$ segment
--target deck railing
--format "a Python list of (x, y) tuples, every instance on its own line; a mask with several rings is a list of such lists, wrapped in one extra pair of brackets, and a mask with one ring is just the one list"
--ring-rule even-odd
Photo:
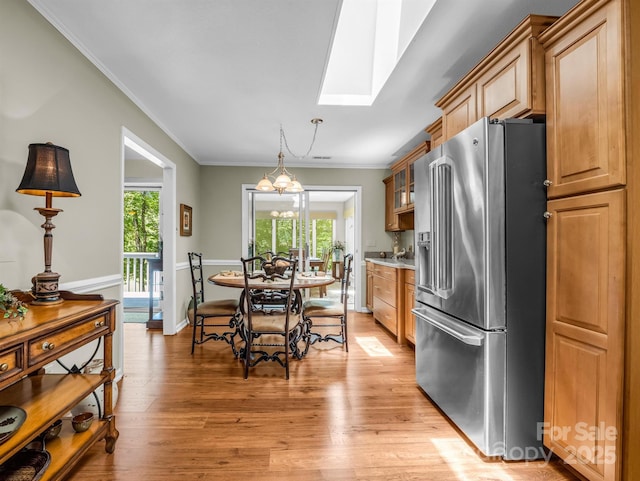
[[(149, 266), (148, 259), (157, 258), (157, 254), (150, 252), (125, 252), (123, 258), (123, 275), (124, 293), (148, 293), (149, 285)], [(161, 283), (158, 279), (154, 279), (154, 292), (159, 292), (161, 288)], [(156, 273), (156, 275), (161, 275), (161, 273)]]

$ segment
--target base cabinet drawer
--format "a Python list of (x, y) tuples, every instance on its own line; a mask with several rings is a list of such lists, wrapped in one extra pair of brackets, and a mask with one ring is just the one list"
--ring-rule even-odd
[(85, 343), (89, 339), (96, 338), (107, 333), (109, 329), (109, 325), (105, 316), (99, 316), (79, 323), (69, 328), (48, 334), (29, 342), (29, 367), (48, 360), (57, 358), (60, 353), (73, 349), (81, 343)]
[(396, 269), (392, 267), (375, 264), (374, 267), (374, 275), (391, 281), (395, 281), (397, 277)]
[(375, 277), (374, 279), (373, 294), (374, 298), (378, 298), (382, 300), (391, 306), (395, 308), (397, 305), (396, 291), (397, 285), (395, 281), (393, 282), (382, 279)]
[(373, 317), (377, 320), (396, 336), (397, 334), (397, 315), (396, 308), (391, 306), (381, 299), (377, 297), (373, 297)]
[(0, 381), (19, 374), (23, 369), (23, 345), (19, 345), (6, 350), (0, 354)]

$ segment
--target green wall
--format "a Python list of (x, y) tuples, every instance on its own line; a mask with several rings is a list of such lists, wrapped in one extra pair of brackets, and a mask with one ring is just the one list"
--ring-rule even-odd
[[(197, 223), (193, 230), (198, 234), (201, 247), (205, 258), (232, 259), (239, 258), (243, 254), (241, 242), (241, 220), (242, 184), (254, 185), (264, 174), (264, 168), (241, 167), (202, 166), (199, 182), (201, 212), (194, 212), (194, 219)], [(362, 239), (365, 246), (367, 239), (375, 242), (377, 246), (389, 247), (389, 236), (384, 231), (384, 185), (382, 180), (389, 171), (382, 169), (337, 169), (291, 168), (305, 186), (362, 186)]]
[[(121, 267), (120, 257), (121, 243), (122, 128), (126, 127), (176, 165), (178, 202), (188, 203), (198, 209), (197, 192), (199, 165), (35, 10), (24, 0), (1, 0), (0, 5), (0, 227), (0, 282), (13, 289), (30, 289), (31, 277), (44, 269), (42, 217), (32, 208), (44, 205), (44, 197), (17, 194), (15, 190), (23, 175), (30, 143), (51, 142), (69, 149), (75, 179), (82, 196), (78, 198), (54, 198), (53, 206), (65, 210), (54, 219), (53, 270), (61, 274), (60, 284), (96, 284), (98, 279), (119, 279)], [(178, 259), (186, 257), (186, 252), (197, 245), (194, 238), (179, 238), (176, 246)], [(177, 276), (178, 299), (185, 297), (190, 286), (186, 270)], [(120, 297), (120, 285), (105, 286), (100, 293), (111, 298)], [(120, 347), (117, 339), (115, 356), (118, 360)], [(176, 316), (183, 316), (179, 301)]]
[[(61, 274), (60, 283), (91, 284), (95, 279), (116, 278), (120, 275), (122, 162), (122, 128), (128, 129), (176, 166), (177, 204), (183, 203), (193, 207), (194, 217), (193, 237), (176, 237), (177, 287), (176, 318), (181, 320), (190, 291), (190, 280), (186, 264), (188, 250), (202, 251), (207, 259), (237, 259), (241, 254), (241, 184), (253, 184), (262, 176), (265, 168), (200, 166), (168, 135), (164, 132), (25, 0), (1, 0), (0, 6), (0, 202), (0, 282), (11, 288), (30, 289), (32, 275), (43, 270), (42, 217), (32, 208), (45, 204), (42, 197), (22, 195), (15, 192), (24, 172), (29, 144), (49, 141), (69, 149), (76, 182), (82, 194), (80, 198), (54, 198), (53, 206), (64, 210), (54, 219), (53, 270)], [(362, 241), (376, 244), (373, 249), (361, 245), (362, 250), (375, 250), (390, 247), (390, 238), (384, 231), (384, 192), (382, 180), (389, 170), (294, 168), (304, 185), (363, 185)], [(101, 292), (106, 296), (119, 298), (119, 286), (107, 286)]]

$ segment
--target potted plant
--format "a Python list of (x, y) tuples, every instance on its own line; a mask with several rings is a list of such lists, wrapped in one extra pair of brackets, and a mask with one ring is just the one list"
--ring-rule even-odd
[(332, 245), (334, 257), (334, 261), (339, 261), (341, 258), (343, 250), (344, 252), (345, 247), (344, 243), (342, 241), (336, 240)]
[(18, 317), (22, 318), (28, 310), (26, 306), (11, 293), (4, 285), (0, 284), (0, 313), (3, 318), (14, 318)]

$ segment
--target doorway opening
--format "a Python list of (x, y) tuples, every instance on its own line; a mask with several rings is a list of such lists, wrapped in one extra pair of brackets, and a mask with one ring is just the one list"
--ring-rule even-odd
[(124, 316), (122, 320), (126, 323), (143, 323), (149, 328), (161, 328), (163, 315), (162, 250), (161, 197), (162, 185), (142, 185), (125, 181), (123, 218), (124, 218), (123, 271), (124, 289), (123, 298)]
[[(125, 231), (128, 223), (141, 222), (142, 213), (137, 210), (143, 208), (142, 200), (146, 201), (145, 209), (157, 209), (157, 222), (155, 227), (151, 215), (145, 215), (146, 226), (140, 226), (139, 233), (130, 235), (148, 236), (146, 240), (137, 244), (133, 241), (135, 248), (143, 248), (139, 256), (146, 260), (139, 263), (137, 269), (143, 271), (137, 277), (142, 284), (146, 304), (147, 328), (161, 328), (165, 336), (177, 333), (175, 270), (176, 272), (175, 247), (175, 236), (177, 220), (176, 209), (176, 194), (175, 165), (145, 142), (127, 129), (123, 127), (123, 173), (122, 186), (123, 205), (121, 226), (122, 238), (122, 256), (123, 300), (129, 278), (137, 278), (127, 274), (127, 263)], [(127, 195), (141, 202), (137, 204), (132, 203), (129, 209), (125, 209), (125, 199)], [(130, 274), (133, 263), (129, 261)]]
[[(360, 304), (359, 273), (356, 267), (360, 262), (360, 211), (361, 186), (308, 186), (304, 192), (279, 194), (274, 192), (258, 192), (251, 186), (243, 185), (243, 245), (247, 246), (243, 253), (248, 256), (270, 251), (276, 253), (292, 253), (303, 261), (298, 265), (300, 270), (325, 269), (338, 280), (321, 295), (340, 297), (340, 278), (343, 271), (341, 267), (343, 256), (352, 253), (354, 258), (349, 299), (350, 309), (356, 309)], [(342, 244), (343, 248), (336, 257), (334, 251), (337, 244)], [(311, 292), (311, 296), (318, 294)]]

